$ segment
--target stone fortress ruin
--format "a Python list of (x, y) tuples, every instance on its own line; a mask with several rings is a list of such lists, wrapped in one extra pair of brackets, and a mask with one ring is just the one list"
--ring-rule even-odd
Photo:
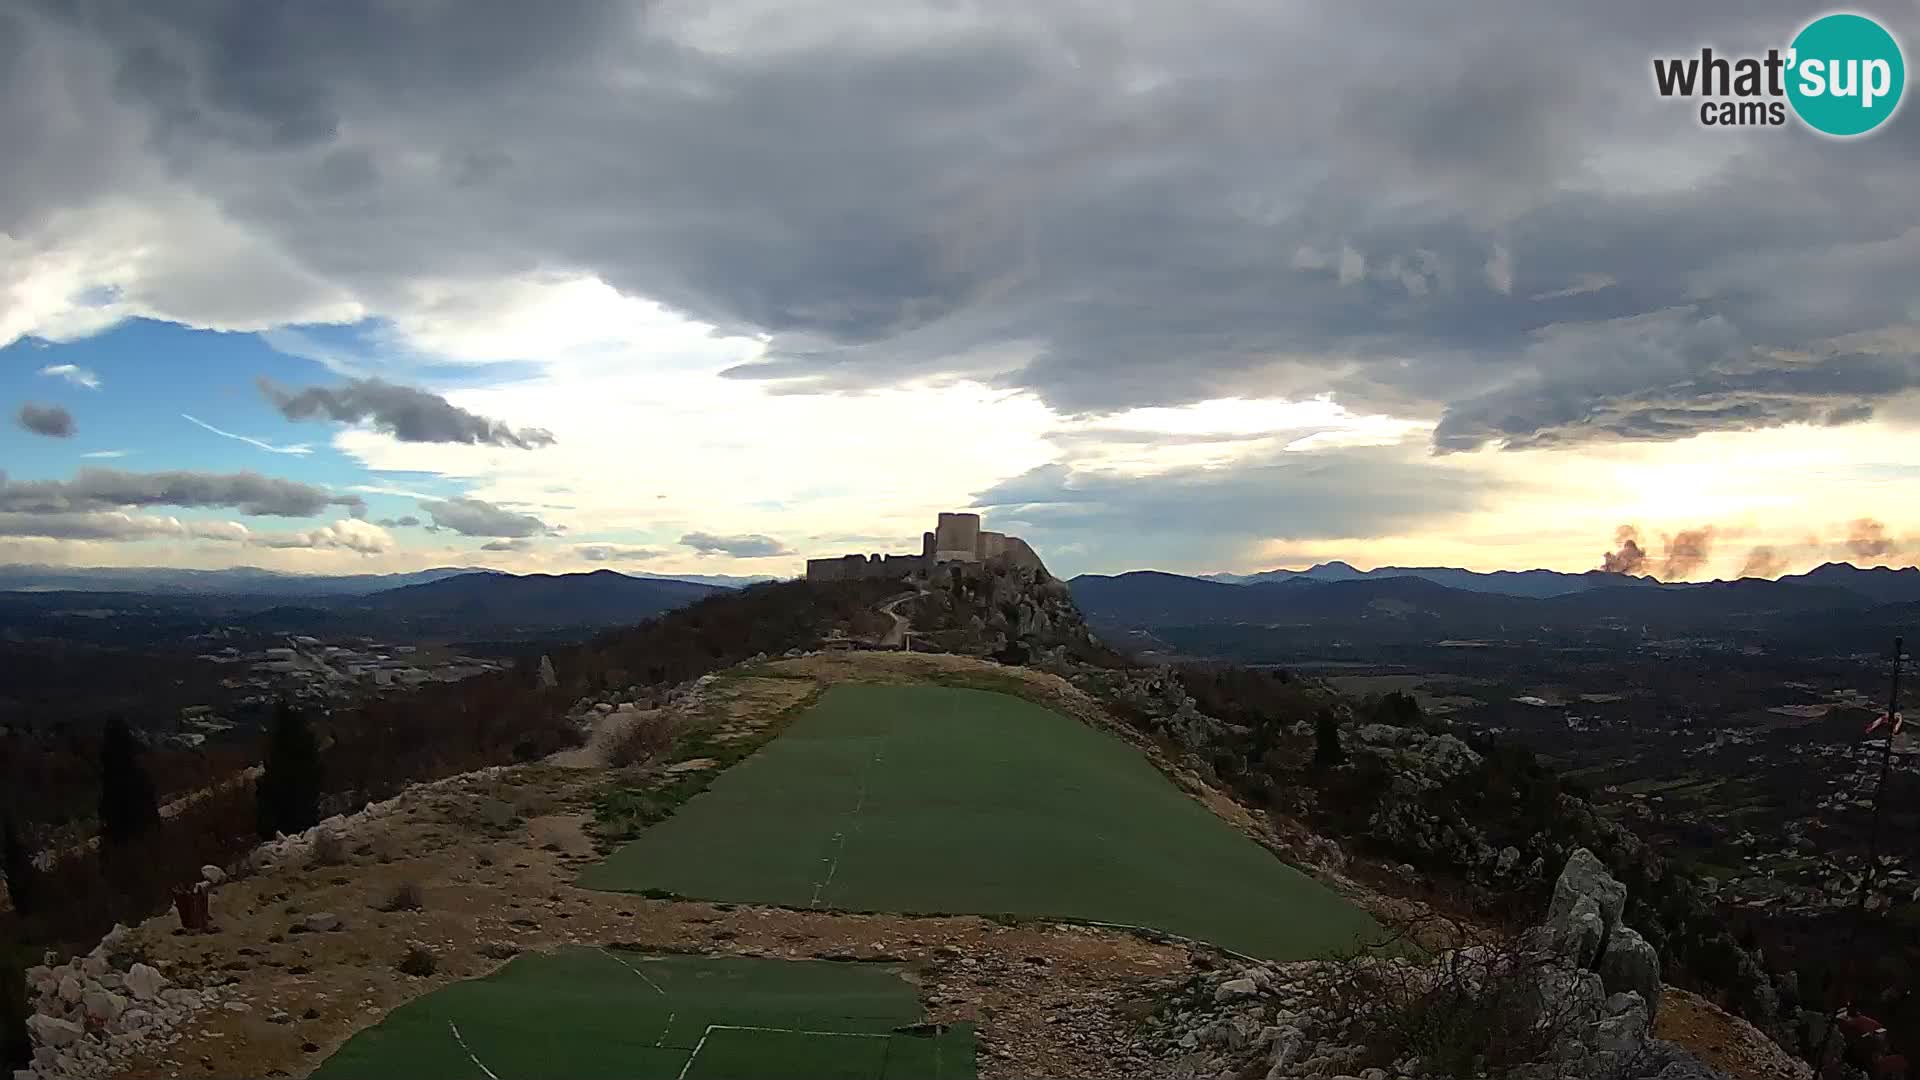
[(940, 513), (935, 531), (924, 532), (920, 554), (851, 554), (839, 557), (808, 559), (806, 576), (808, 581), (888, 580), (930, 576), (937, 567), (949, 563), (988, 563), (998, 561), (1044, 569), (1038, 555), (1023, 539), (980, 529), (980, 515), (972, 513)]

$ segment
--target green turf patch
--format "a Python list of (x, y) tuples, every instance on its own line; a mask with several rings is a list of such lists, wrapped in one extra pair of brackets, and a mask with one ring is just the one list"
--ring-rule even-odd
[(1107, 922), (1157, 928), (1274, 960), (1319, 956), (1380, 934), (1367, 914), (1275, 857), (1180, 791), (1126, 743), (1044, 708), (1005, 694), (937, 687), (839, 686), (758, 753), (716, 778), (707, 790), (581, 876), (582, 887), (635, 892), (653, 888), (701, 899), (860, 911), (999, 914)]
[(894, 966), (644, 953), (570, 947), (554, 954), (521, 956), (488, 978), (452, 985), (393, 1011), (380, 1025), (357, 1034), (313, 1075), (318, 1080), (398, 1080), (419, 1077), (513, 1080), (561, 1076), (586, 1080), (718, 1080), (735, 1077), (784, 1078), (846, 1077), (850, 1080), (970, 1080), (974, 1075), (974, 1036), (969, 1026), (907, 1032), (924, 1018), (914, 989)]

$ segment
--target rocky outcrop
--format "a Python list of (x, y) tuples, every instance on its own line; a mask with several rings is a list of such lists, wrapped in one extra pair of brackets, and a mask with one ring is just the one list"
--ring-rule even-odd
[(930, 575), (925, 593), (912, 604), (913, 629), (949, 651), (1002, 658), (1041, 667), (1044, 657), (1084, 658), (1104, 651), (1074, 603), (1068, 585), (1048, 574), (1041, 565), (1017, 559), (995, 559), (984, 562), (945, 562)]
[(1414, 1005), (1429, 1017), (1457, 1009), (1462, 1030), (1486, 1023), (1513, 1023), (1514, 1030), (1546, 1032), (1535, 1059), (1508, 1065), (1510, 1080), (1727, 1080), (1679, 1046), (1652, 1037), (1652, 1023), (1661, 995), (1658, 960), (1642, 937), (1620, 922), (1628, 894), (1591, 853), (1580, 848), (1568, 860), (1556, 884), (1551, 914), (1539, 927), (1516, 941), (1453, 950), (1419, 961), (1392, 956), (1224, 968), (1199, 974), (1169, 997), (1143, 1027), (1142, 1042), (1163, 1064), (1156, 1076), (1264, 1076), (1269, 1080), (1345, 1076), (1371, 1080), (1437, 1080), (1455, 1075), (1397, 1045), (1396, 1007), (1367, 996), (1367, 988), (1387, 988), (1384, 999)]
[(136, 1048), (170, 1045), (177, 1036), (177, 1030), (197, 1012), (219, 1001), (223, 992), (216, 988), (201, 990), (170, 986), (166, 976), (125, 950), (128, 928), (117, 925), (91, 952), (60, 965), (37, 965), (25, 973), (33, 1011), (26, 1024), (35, 1045), (30, 1067), (13, 1073), (15, 1080), (48, 1080), (71, 1077), (102, 1077), (114, 1074)]

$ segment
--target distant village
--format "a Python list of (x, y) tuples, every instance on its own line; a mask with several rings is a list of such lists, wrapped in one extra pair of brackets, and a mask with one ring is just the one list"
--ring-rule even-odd
[[(1849, 907), (1859, 902), (1867, 865), (1864, 855), (1832, 851), (1831, 822), (1842, 814), (1869, 815), (1886, 737), (1865, 735), (1856, 742), (1802, 741), (1794, 746), (1794, 765), (1809, 796), (1796, 813), (1757, 829), (1726, 825), (1739, 810), (1723, 794), (1729, 776), (1758, 777), (1777, 764), (1762, 743), (1772, 731), (1809, 728), (1843, 714), (1855, 716), (1879, 711), (1875, 698), (1853, 687), (1828, 689), (1791, 681), (1782, 688), (1822, 700), (1769, 706), (1744, 726), (1683, 722), (1668, 733), (1670, 752), (1699, 763), (1673, 775), (1601, 786), (1597, 794), (1612, 814), (1644, 822), (1656, 818), (1717, 837), (1723, 862), (1696, 864), (1706, 884), (1721, 901), (1740, 907), (1801, 914)], [(1563, 701), (1530, 694), (1510, 698), (1515, 703), (1557, 718), (1569, 733), (1588, 735), (1624, 727), (1619, 719), (1594, 715), (1595, 708), (1620, 701), (1622, 694), (1585, 694)], [(1920, 882), (1901, 854), (1880, 854), (1866, 901), (1869, 909), (1920, 905)], [(1912, 774), (1920, 762), (1920, 748), (1909, 729), (1892, 736), (1891, 767), (1896, 779)], [(1484, 726), (1484, 733), (1498, 736), (1511, 730), (1504, 726)]]
[[(233, 703), (237, 710), (251, 711), (282, 699), (317, 702), (372, 693), (402, 691), (430, 683), (449, 683), (504, 669), (504, 663), (407, 645), (384, 644), (365, 639), (343, 644), (328, 643), (305, 635), (286, 638), (286, 644), (246, 651), (232, 645), (198, 656), (202, 660), (235, 667), (235, 673), (222, 680), (221, 687), (241, 694)], [(194, 705), (181, 710), (176, 731), (159, 741), (179, 749), (196, 749), (213, 737), (239, 726), (213, 705)]]

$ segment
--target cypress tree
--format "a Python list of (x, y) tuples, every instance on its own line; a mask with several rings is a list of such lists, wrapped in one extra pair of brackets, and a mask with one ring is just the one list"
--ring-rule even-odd
[(11, 1070), (26, 1069), (31, 1063), (33, 1050), (26, 1022), (29, 1015), (29, 1003), (20, 951), (13, 942), (0, 940), (0, 1069)]
[(99, 809), (101, 838), (107, 847), (124, 847), (160, 824), (155, 786), (142, 760), (142, 749), (123, 719), (116, 717), (107, 725), (101, 748), (101, 787)]
[(264, 770), (256, 788), (257, 828), (262, 839), (270, 839), (277, 833), (298, 834), (319, 822), (319, 803), (323, 779), (317, 742), (305, 714), (283, 701), (277, 707)]
[(30, 916), (38, 910), (38, 870), (13, 818), (9, 816), (0, 825), (0, 870), (3, 870), (13, 910), (21, 916)]
[(1324, 769), (1340, 765), (1345, 759), (1345, 754), (1340, 742), (1337, 716), (1331, 709), (1320, 711), (1315, 720), (1315, 748), (1312, 761), (1315, 768)]

